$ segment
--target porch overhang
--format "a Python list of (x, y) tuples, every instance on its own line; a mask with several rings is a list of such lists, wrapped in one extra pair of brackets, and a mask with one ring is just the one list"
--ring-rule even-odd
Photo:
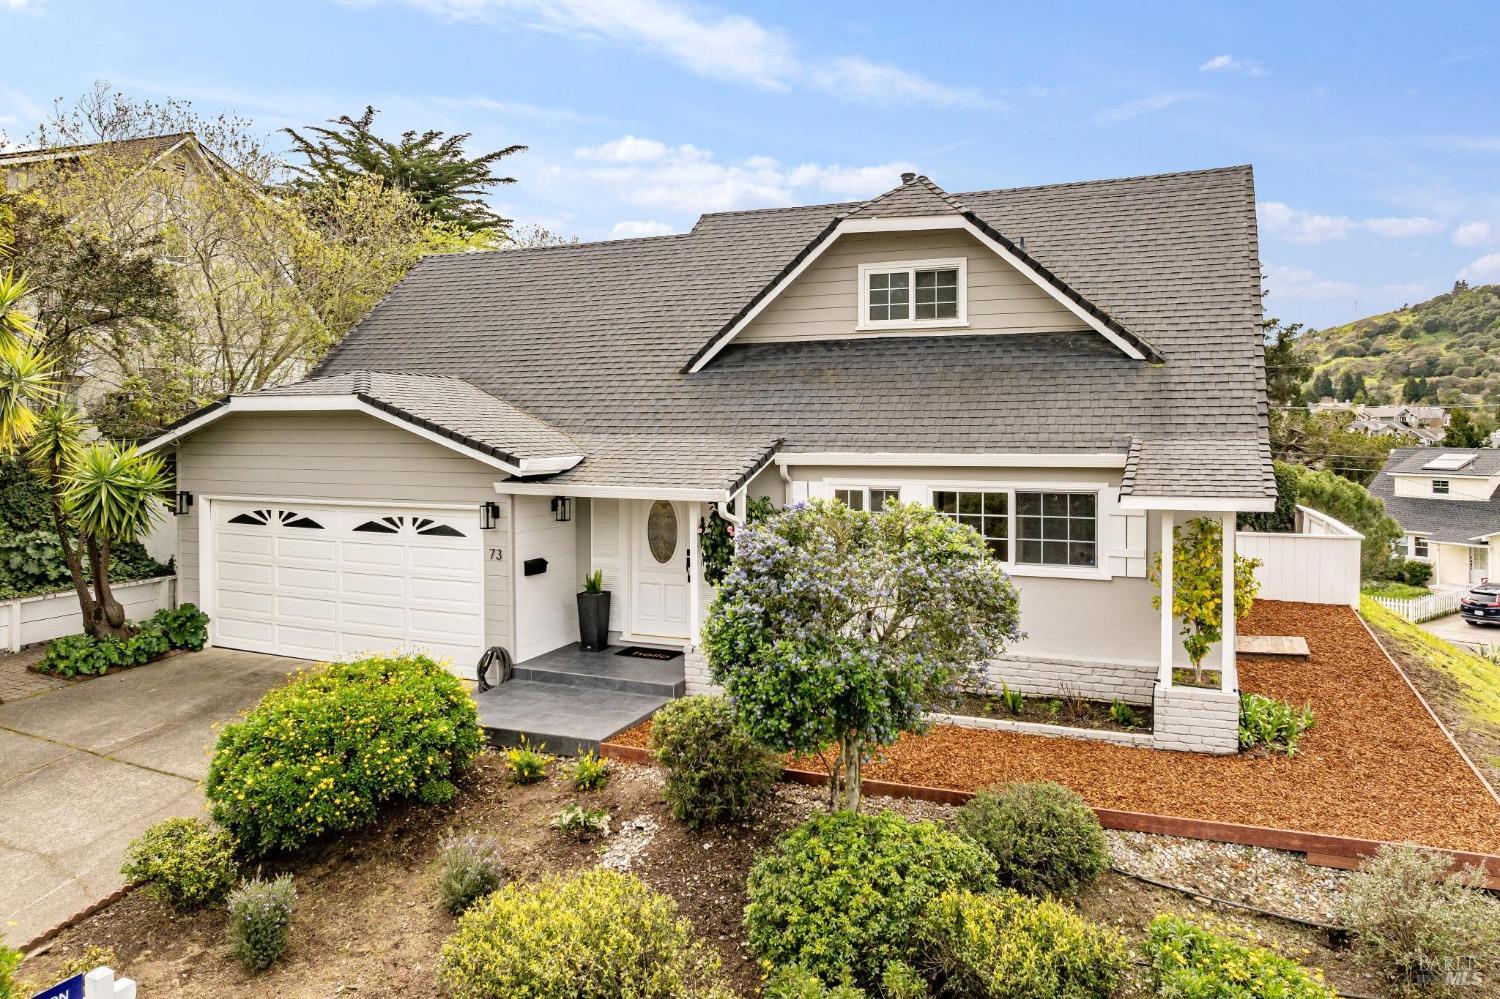
[(531, 495), (566, 496), (583, 498), (656, 499), (696, 502), (727, 503), (735, 493), (725, 489), (696, 489), (665, 486), (615, 486), (604, 484), (574, 483), (513, 479), (494, 482), (494, 490), (501, 495)]
[(1136, 511), (1166, 511), (1196, 513), (1243, 513), (1270, 512), (1274, 510), (1276, 502), (1275, 497), (1203, 497), (1181, 496), (1154, 496), (1133, 494), (1121, 496), (1119, 501), (1120, 509)]

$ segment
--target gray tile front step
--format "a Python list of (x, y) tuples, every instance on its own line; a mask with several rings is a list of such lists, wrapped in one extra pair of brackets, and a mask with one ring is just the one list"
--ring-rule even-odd
[(599, 743), (645, 719), (670, 699), (669, 695), (655, 695), (558, 683), (543, 683), (514, 679), (476, 695), (480, 723), (494, 746), (506, 747), (518, 745), (522, 737), (533, 747), (545, 744), (549, 754), (573, 755), (580, 751), (598, 751)]
[(685, 692), (684, 659), (681, 655), (666, 661), (643, 659), (618, 655), (621, 647), (613, 646), (598, 652), (585, 651), (575, 644), (535, 657), (514, 667), (513, 680), (592, 688), (664, 697), (679, 697)]

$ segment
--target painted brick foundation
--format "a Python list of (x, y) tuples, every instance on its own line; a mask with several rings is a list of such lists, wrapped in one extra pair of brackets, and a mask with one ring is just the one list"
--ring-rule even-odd
[(1109, 701), (1117, 699), (1131, 704), (1148, 705), (1152, 703), (1157, 670), (1153, 664), (1121, 661), (1095, 661), (1075, 660), (1058, 657), (1037, 658), (1009, 655), (990, 663), (985, 672), (990, 682), (997, 691), (1003, 681), (1009, 688), (1023, 693), (1050, 696), (1078, 694), (1091, 699)]
[(701, 694), (718, 695), (723, 693), (723, 689), (712, 683), (710, 669), (705, 656), (699, 647), (695, 645), (684, 649), (684, 670), (686, 685), (686, 694), (691, 695)]
[(1238, 752), (1239, 693), (1188, 687), (1174, 686), (1169, 688), (1156, 688), (1153, 704), (1153, 747), (1161, 749), (1200, 752), (1224, 755)]

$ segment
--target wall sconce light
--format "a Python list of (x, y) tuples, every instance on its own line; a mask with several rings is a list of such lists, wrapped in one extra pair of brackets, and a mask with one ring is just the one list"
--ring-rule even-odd
[(500, 513), (499, 503), (493, 501), (488, 501), (480, 504), (481, 522), (481, 530), (490, 530), (496, 528)]
[(551, 507), (557, 522), (569, 522), (572, 518), (572, 498), (564, 496), (553, 497)]
[(193, 502), (193, 493), (186, 491), (178, 491), (173, 494), (172, 513), (177, 516), (185, 515), (190, 512)]

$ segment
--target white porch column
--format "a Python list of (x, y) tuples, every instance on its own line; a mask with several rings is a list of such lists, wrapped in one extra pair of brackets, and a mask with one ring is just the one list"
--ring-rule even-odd
[(1224, 512), (1222, 516), (1222, 596), (1221, 691), (1232, 692), (1238, 689), (1236, 650), (1235, 583), (1236, 532), (1237, 515), (1232, 512)]
[(1176, 623), (1172, 610), (1174, 595), (1174, 559), (1175, 555), (1174, 514), (1170, 511), (1162, 511), (1160, 517), (1162, 565), (1161, 576), (1161, 615), (1160, 656), (1158, 682), (1161, 688), (1171, 688), (1176, 634)]
[(696, 646), (699, 641), (700, 615), (700, 577), (704, 571), (703, 559), (697, 531), (700, 520), (705, 514), (702, 503), (694, 503), (690, 505), (688, 558), (689, 614), (689, 646)]

